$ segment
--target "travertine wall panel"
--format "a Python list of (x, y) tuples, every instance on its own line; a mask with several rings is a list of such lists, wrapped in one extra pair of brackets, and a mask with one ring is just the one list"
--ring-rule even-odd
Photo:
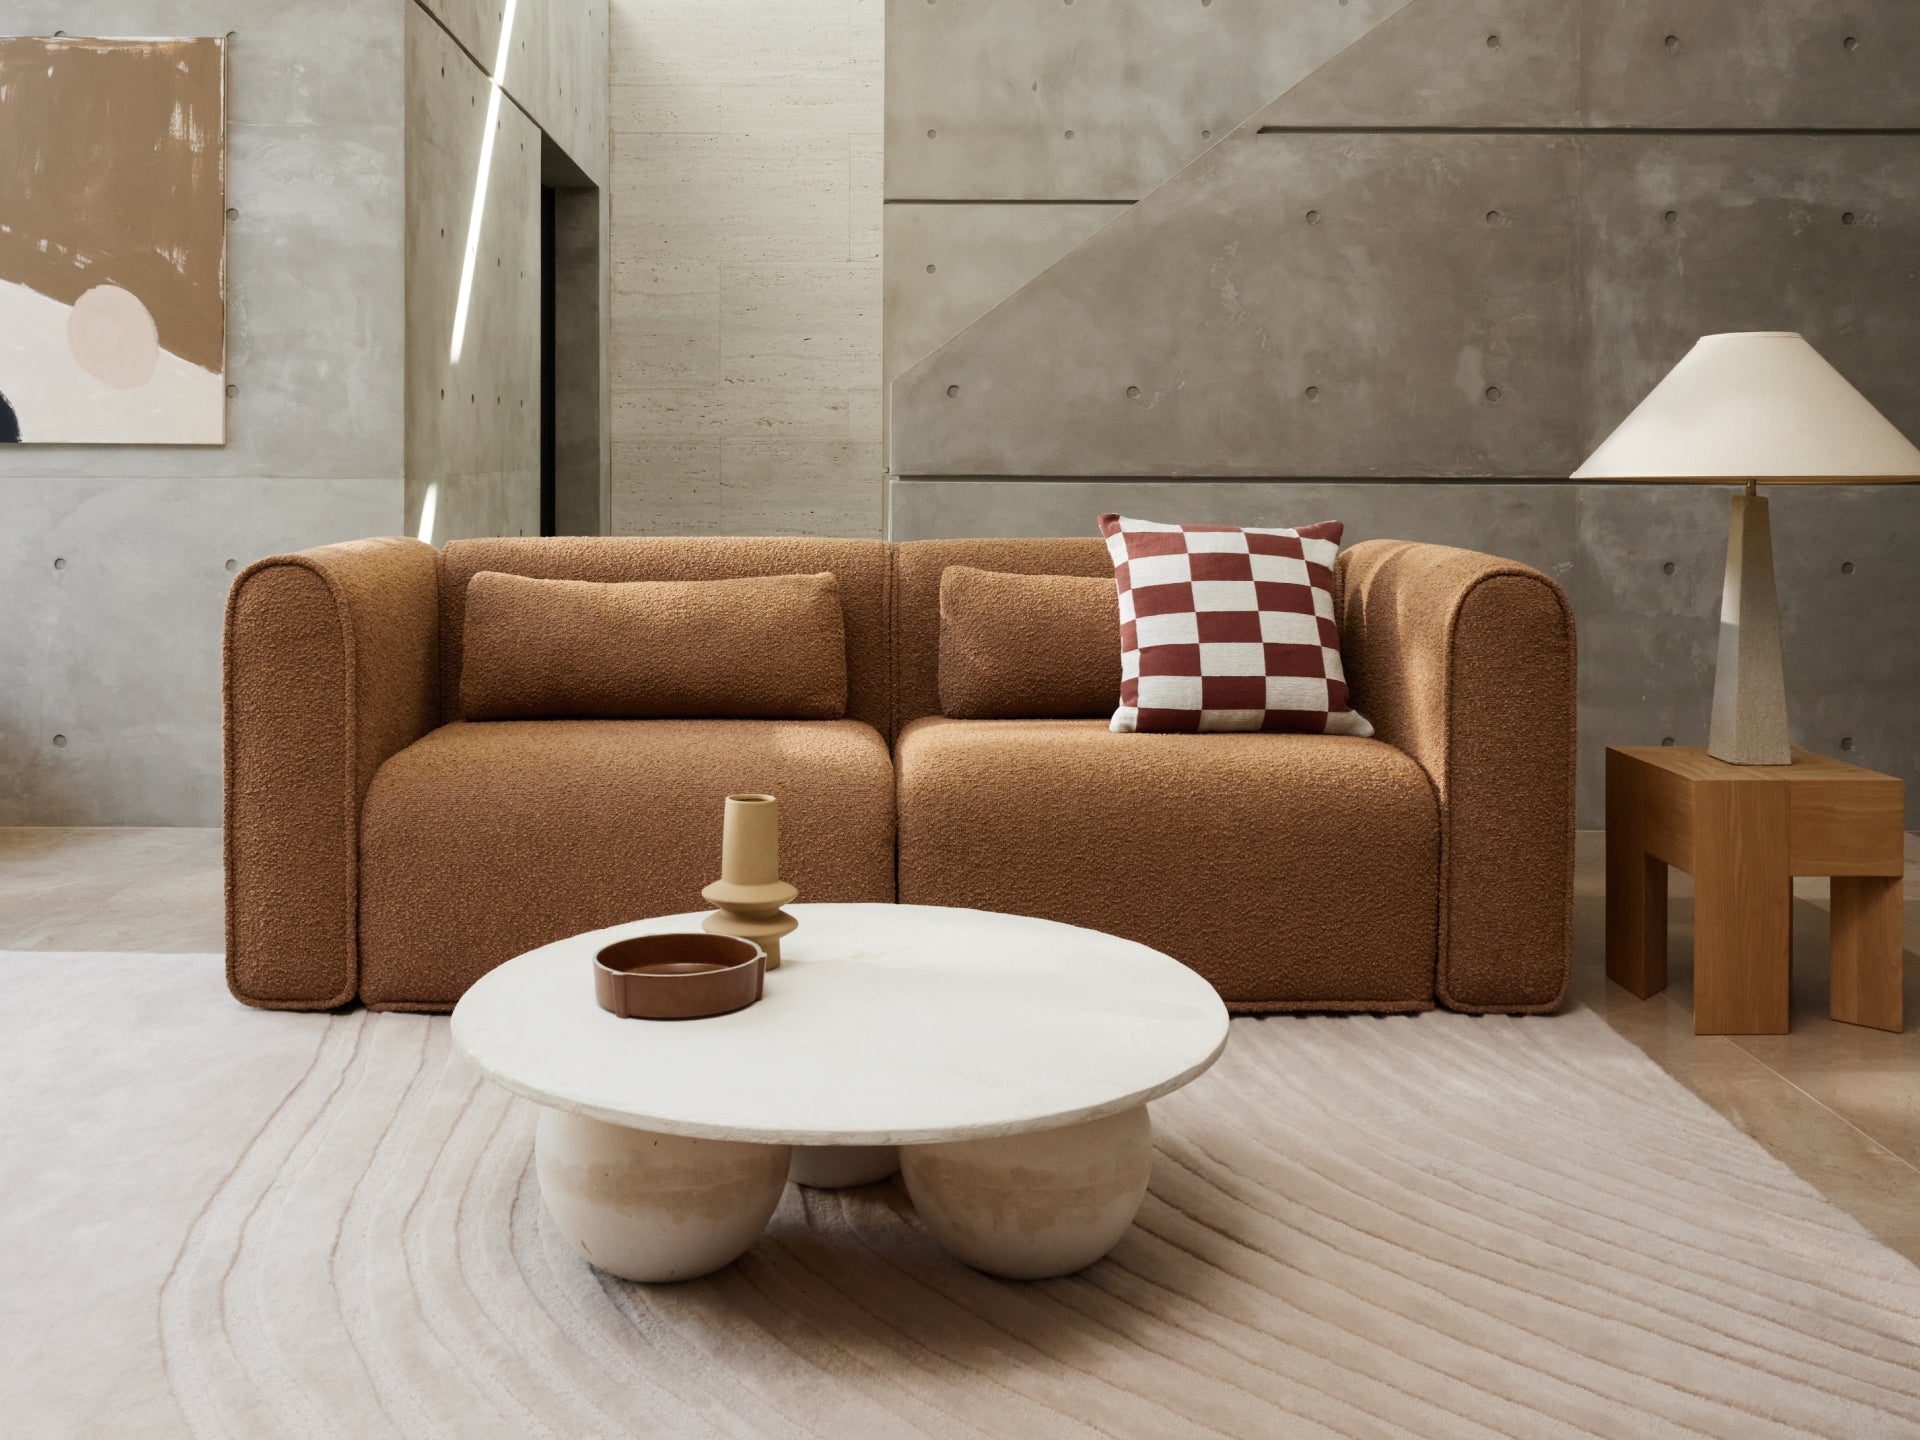
[(868, 0), (795, 0), (779, 5), (661, 0), (618, 0), (614, 13), (611, 200), (614, 267), (611, 343), (615, 527), (627, 533), (804, 533), (877, 535), (881, 527), (881, 6)]

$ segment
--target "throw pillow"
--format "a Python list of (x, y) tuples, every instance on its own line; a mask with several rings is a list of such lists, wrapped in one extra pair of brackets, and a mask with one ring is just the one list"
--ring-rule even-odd
[(1075, 576), (1013, 574), (949, 565), (941, 575), (938, 680), (943, 715), (971, 719), (1092, 717), (1111, 715), (1119, 697), (1120, 675), (1117, 659), (1119, 624), (1115, 585), (1107, 579)]
[(837, 719), (845, 714), (847, 685), (843, 620), (837, 580), (832, 573), (695, 581), (595, 582), (539, 579), (483, 570), (468, 583), (460, 681), (461, 712), (466, 720), (562, 718), (764, 718)]
[(1121, 625), (1121, 694), (1110, 725), (1115, 732), (1298, 731), (1357, 736), (1372, 735), (1372, 727), (1349, 703), (1333, 610), (1332, 574), (1344, 525), (1332, 521), (1294, 529), (1165, 524), (1105, 514), (1099, 522), (1114, 563)]

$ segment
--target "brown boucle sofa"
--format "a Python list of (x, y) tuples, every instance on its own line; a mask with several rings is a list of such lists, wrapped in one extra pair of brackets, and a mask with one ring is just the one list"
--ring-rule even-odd
[[(1111, 575), (1100, 539), (916, 542), (613, 538), (452, 541), (442, 553), (410, 539), (367, 540), (263, 560), (238, 576), (229, 598), (225, 658), (228, 977), (233, 994), (251, 1005), (445, 1011), (474, 979), (513, 955), (560, 936), (643, 916), (697, 909), (717, 863), (722, 795), (747, 788), (782, 796), (783, 866), (806, 900), (893, 901), (1018, 911), (1108, 930), (1166, 950), (1208, 976), (1235, 1010), (1550, 1011), (1564, 998), (1570, 950), (1575, 652), (1573, 622), (1559, 587), (1530, 568), (1447, 547), (1372, 540), (1341, 555), (1336, 575), (1338, 622), (1355, 704), (1374, 722), (1375, 738), (1286, 735), (1112, 735), (1100, 719), (945, 719), (939, 699), (940, 578), (949, 564), (1020, 574)], [(480, 571), (599, 581), (834, 573), (846, 631), (848, 709), (843, 720), (458, 720), (465, 586)]]

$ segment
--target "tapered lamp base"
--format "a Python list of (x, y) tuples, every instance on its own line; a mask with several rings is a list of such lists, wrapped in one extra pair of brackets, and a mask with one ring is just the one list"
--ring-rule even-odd
[(1778, 611), (1767, 500), (1751, 493), (1733, 497), (1708, 751), (1711, 756), (1734, 764), (1783, 765), (1791, 763)]

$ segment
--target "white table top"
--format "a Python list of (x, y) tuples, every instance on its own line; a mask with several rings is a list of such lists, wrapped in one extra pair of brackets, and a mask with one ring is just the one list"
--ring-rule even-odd
[(972, 910), (877, 904), (800, 904), (788, 908), (799, 921), (758, 1003), (726, 1016), (677, 1021), (623, 1020), (597, 1007), (591, 961), (598, 948), (627, 936), (697, 928), (705, 912), (630, 923), (565, 939), (513, 959), (481, 978), (459, 1002), (451, 1021), (455, 1045), (490, 1079), (541, 1104), (637, 1128), (691, 1136), (767, 1143), (882, 1145), (1009, 1135), (1099, 1118), (1169, 1093), (1206, 1071), (1225, 1048), (1229, 1016), (1212, 986), (1183, 964), (1137, 943), (1056, 922)]

